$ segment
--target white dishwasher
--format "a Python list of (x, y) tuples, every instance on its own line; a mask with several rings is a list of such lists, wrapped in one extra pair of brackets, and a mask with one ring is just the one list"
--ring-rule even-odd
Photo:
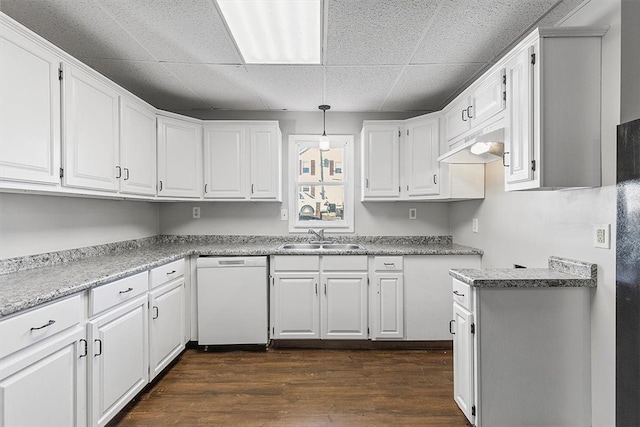
[(198, 257), (197, 262), (197, 277), (198, 343), (204, 345), (259, 344), (266, 344), (268, 340), (268, 296), (267, 257)]

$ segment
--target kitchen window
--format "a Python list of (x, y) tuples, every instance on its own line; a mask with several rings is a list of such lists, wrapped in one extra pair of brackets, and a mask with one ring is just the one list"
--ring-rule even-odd
[(290, 189), (290, 221), (290, 232), (305, 232), (310, 228), (325, 228), (329, 232), (353, 232), (354, 215), (353, 148), (353, 135), (338, 135), (330, 136), (330, 149), (325, 151), (319, 149), (319, 135), (291, 135), (289, 139), (290, 175), (289, 183)]

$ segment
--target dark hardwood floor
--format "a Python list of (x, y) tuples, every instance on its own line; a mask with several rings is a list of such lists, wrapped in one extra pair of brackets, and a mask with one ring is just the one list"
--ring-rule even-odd
[(181, 357), (160, 379), (152, 384), (120, 413), (109, 425), (117, 426), (206, 425), (231, 426), (467, 426), (466, 420), (453, 401), (452, 350), (367, 350), (293, 349), (273, 348), (266, 352), (239, 351), (223, 352), (207, 352), (197, 349), (189, 349)]

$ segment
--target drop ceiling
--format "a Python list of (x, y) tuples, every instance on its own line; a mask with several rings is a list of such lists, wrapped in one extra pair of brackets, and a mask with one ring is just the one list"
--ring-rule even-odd
[(322, 65), (246, 65), (239, 53), (214, 0), (0, 0), (0, 10), (156, 107), (170, 111), (211, 110), (268, 111), (273, 110), (316, 111), (319, 104), (330, 104), (333, 111), (427, 112), (440, 109), (524, 35), (537, 26), (554, 26), (585, 0), (323, 0), (324, 25)]

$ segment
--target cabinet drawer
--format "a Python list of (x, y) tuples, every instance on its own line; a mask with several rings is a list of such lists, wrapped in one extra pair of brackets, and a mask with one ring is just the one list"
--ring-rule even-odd
[(403, 257), (399, 256), (379, 256), (374, 258), (374, 271), (403, 271)]
[(146, 271), (105, 285), (95, 288), (90, 291), (90, 316), (95, 315), (107, 309), (129, 300), (148, 291), (148, 273)]
[(150, 288), (155, 288), (176, 278), (184, 275), (185, 263), (184, 259), (180, 259), (169, 263), (159, 267), (155, 268), (150, 271)]
[(313, 255), (304, 255), (300, 256), (294, 255), (281, 255), (272, 257), (274, 271), (319, 271), (319, 256)]
[(322, 261), (322, 271), (367, 271), (367, 255), (331, 255), (329, 256), (323, 256)]
[(453, 301), (458, 304), (470, 311), (472, 311), (472, 295), (470, 286), (456, 279), (453, 279)]
[(47, 305), (43, 306), (0, 322), (0, 358), (38, 342), (68, 328), (80, 323), (82, 319), (82, 311), (81, 295), (77, 294), (72, 297)]

